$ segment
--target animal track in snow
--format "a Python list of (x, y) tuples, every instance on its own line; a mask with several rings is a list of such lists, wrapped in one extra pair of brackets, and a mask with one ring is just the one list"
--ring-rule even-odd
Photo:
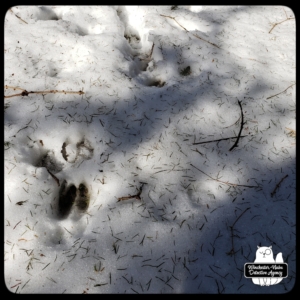
[(46, 148), (44, 144), (43, 140), (37, 139), (33, 139), (29, 137), (29, 141), (24, 138), (23, 141), (20, 154), (22, 158), (22, 162), (23, 162), (38, 168), (45, 168), (52, 173), (55, 174), (61, 171), (64, 167), (64, 163), (60, 161), (55, 156), (55, 152), (52, 150)]
[(65, 179), (62, 184), (59, 192), (58, 207), (58, 216), (59, 218), (63, 218), (67, 216), (70, 212), (73, 204), (74, 204), (76, 196), (77, 188), (73, 184), (67, 187), (67, 183)]
[[(149, 53), (143, 53), (143, 39), (136, 28), (138, 28), (138, 25), (134, 26), (133, 22), (130, 18), (134, 17), (130, 15), (129, 11), (127, 11), (126, 7), (119, 7), (117, 10), (117, 14), (120, 20), (124, 27), (124, 37), (127, 41), (131, 51), (130, 50), (129, 56), (132, 57), (132, 52), (133, 54), (132, 64), (129, 71), (130, 78), (133, 77), (142, 84), (148, 86), (162, 87), (166, 84), (162, 79), (157, 76), (151, 75), (153, 68), (148, 68), (150, 63), (153, 59), (151, 57), (154, 45), (154, 42), (151, 49), (149, 49)], [(138, 15), (141, 12), (133, 12)], [(136, 23), (136, 20), (133, 21)]]
[(57, 216), (61, 219), (66, 218), (70, 214), (73, 207), (75, 207), (79, 213), (83, 213), (88, 209), (90, 201), (90, 196), (89, 191), (87, 187), (84, 183), (81, 183), (78, 188), (73, 184), (67, 185), (67, 181), (64, 180), (59, 191), (58, 202), (58, 211)]
[(70, 142), (66, 141), (63, 143), (61, 152), (63, 157), (67, 162), (71, 163), (80, 162), (84, 160), (88, 160), (92, 158), (93, 154), (93, 150), (94, 150), (90, 143), (87, 139), (83, 138), (81, 141), (75, 144), (73, 143), (68, 143)]

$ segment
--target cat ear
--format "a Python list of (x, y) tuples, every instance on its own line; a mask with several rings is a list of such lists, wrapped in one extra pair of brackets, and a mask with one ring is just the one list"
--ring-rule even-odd
[(269, 246), (270, 249), (272, 249), (272, 246)]
[(261, 246), (257, 246), (258, 250), (260, 247)]

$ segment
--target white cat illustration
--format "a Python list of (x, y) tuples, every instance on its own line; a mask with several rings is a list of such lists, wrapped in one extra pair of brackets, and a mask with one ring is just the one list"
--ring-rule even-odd
[[(277, 260), (274, 260), (273, 255), (272, 246), (266, 247), (261, 247), (257, 246), (256, 257), (254, 263), (284, 263), (283, 259), (282, 254), (281, 252), (277, 254), (276, 259)], [(282, 278), (269, 278), (265, 277), (267, 278), (252, 278), (253, 283), (259, 285), (263, 286), (267, 286), (277, 284), (282, 281)]]

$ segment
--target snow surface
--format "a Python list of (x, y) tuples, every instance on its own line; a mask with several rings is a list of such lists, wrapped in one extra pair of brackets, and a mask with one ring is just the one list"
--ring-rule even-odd
[[(295, 23), (293, 11), (283, 6), (172, 6), (16, 6), (7, 11), (5, 21), (5, 96), (28, 91), (81, 91), (85, 93), (32, 93), (27, 96), (15, 96), (4, 99), (5, 103), (5, 280), (8, 290), (18, 293), (284, 293), (291, 290), (295, 283), (295, 186), (295, 137), (291, 135), (295, 129)], [(277, 285), (259, 286), (243, 276), (244, 263), (254, 262), (257, 245), (271, 247), (275, 256), (281, 251), (284, 262), (288, 263), (288, 276)], [(83, 213), (74, 208), (63, 220), (58, 217), (58, 196), (60, 188), (55, 179), (79, 186), (83, 181), (90, 191), (89, 209)], [(241, 111), (238, 100), (242, 105), (244, 124), (238, 146), (229, 151), (236, 139), (241, 127)], [(140, 196), (118, 202), (118, 198), (136, 195), (141, 190)], [(201, 144), (194, 143), (223, 139), (224, 140)], [(189, 66), (191, 72), (183, 72)]]

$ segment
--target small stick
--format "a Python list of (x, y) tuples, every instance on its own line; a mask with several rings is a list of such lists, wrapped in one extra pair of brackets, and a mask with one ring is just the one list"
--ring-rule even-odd
[(7, 96), (4, 96), (4, 98), (10, 98), (20, 96), (27, 96), (30, 94), (45, 94), (54, 93), (73, 94), (77, 94), (81, 95), (85, 93), (82, 91), (67, 91), (63, 90), (61, 91), (57, 90), (39, 91), (30, 91), (28, 92), (27, 90), (18, 88), (19, 87), (15, 87), (7, 86), (6, 84), (5, 88), (10, 88), (15, 90), (17, 89), (23, 91), (20, 93), (15, 94)]
[(18, 18), (23, 22), (27, 24), (29, 24), (27, 22), (22, 19), (22, 18), (15, 14), (11, 8), (9, 10)]
[(192, 164), (190, 164), (191, 166), (195, 168), (202, 173), (207, 176), (211, 179), (221, 183), (226, 184), (230, 186), (234, 186), (234, 187), (238, 186), (252, 188), (258, 188), (258, 186), (242, 185), (228, 182), (227, 180), (227, 182), (216, 179), (212, 177), (196, 167)]
[(154, 46), (156, 44), (153, 43), (149, 57), (150, 59), (151, 57), (153, 52)]
[[(193, 36), (205, 42), (210, 44), (211, 45), (220, 49), (222, 49), (219, 46), (204, 39), (200, 37), (196, 34), (194, 34), (192, 33)], [(161, 16), (172, 19), (182, 28), (187, 32), (190, 32), (184, 27), (173, 17), (160, 14), (160, 16)]]
[(15, 229), (17, 226), (21, 221), (19, 221), (14, 227), (13, 229)]
[(270, 96), (266, 99), (269, 99), (281, 94), (285, 92), (286, 90), (295, 85), (295, 83), (293, 84), (288, 87), (283, 91), (279, 93), (272, 96)]
[[(213, 140), (202, 142), (193, 143), (192, 145), (196, 145), (208, 143), (214, 142), (218, 142), (224, 140), (229, 140), (234, 138), (238, 138), (236, 136), (234, 137), (225, 138), (214, 140)], [(245, 137), (247, 136), (245, 135), (241, 136), (240, 137), (240, 138)]]
[(142, 183), (141, 188), (140, 186), (139, 192), (135, 195), (131, 195), (123, 197), (118, 198), (118, 199), (117, 203), (118, 202), (131, 199), (134, 198), (138, 200), (141, 200), (141, 197), (140, 196), (142, 192), (143, 185), (147, 183)]
[(48, 172), (53, 178), (57, 183), (59, 187), (60, 186), (59, 179), (51, 172), (46, 168), (46, 169)]
[(237, 222), (242, 216), (246, 211), (250, 209), (250, 207), (249, 207), (245, 209), (235, 221), (232, 226), (228, 226), (230, 227), (231, 235), (232, 246), (231, 250), (226, 254), (230, 255), (234, 255), (235, 254), (234, 245), (234, 239), (233, 241), (234, 236), (233, 231), (234, 227)]
[(275, 194), (277, 190), (283, 181), (284, 179), (288, 177), (288, 174), (284, 176), (279, 182), (279, 184), (278, 182), (274, 190), (273, 191), (272, 193), (271, 191), (271, 196), (272, 198)]
[(291, 20), (296, 18), (290, 18), (292, 17), (288, 18), (280, 22), (274, 24), (272, 28), (271, 28), (269, 32), (270, 34), (272, 30), (278, 25), (286, 21)]
[(243, 127), (244, 123), (244, 119), (242, 107), (241, 103), (238, 99), (238, 103), (240, 107), (241, 111), (241, 125), (240, 130), (238, 134), (238, 136), (234, 144), (229, 150), (230, 151), (236, 147), (238, 146), (238, 142), (241, 136), (241, 134)]
[(134, 199), (140, 200), (141, 200), (141, 199), (138, 194), (134, 195), (131, 195), (123, 197), (118, 198), (118, 201), (116, 202), (118, 202), (131, 199), (136, 198)]

